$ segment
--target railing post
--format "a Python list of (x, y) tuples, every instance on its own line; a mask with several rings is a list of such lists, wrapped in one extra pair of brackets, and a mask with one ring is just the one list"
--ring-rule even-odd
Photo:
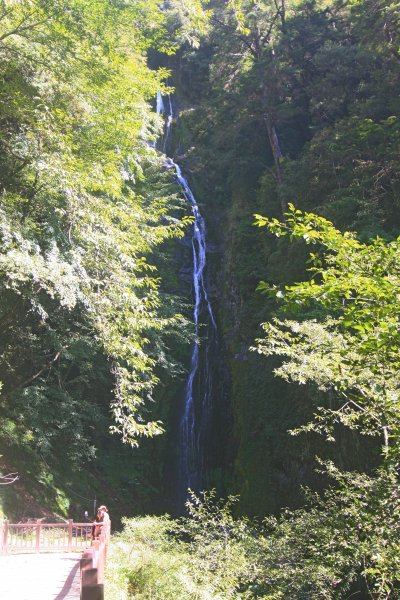
[(71, 552), (72, 550), (72, 527), (73, 521), (74, 520), (70, 519), (68, 521), (68, 552)]
[(1, 545), (1, 553), (3, 554), (7, 554), (8, 552), (8, 525), (9, 523), (7, 518), (3, 522), (2, 528)]
[(40, 545), (41, 527), (41, 519), (37, 519), (36, 522), (36, 545), (35, 549), (36, 553), (39, 553), (40, 551)]

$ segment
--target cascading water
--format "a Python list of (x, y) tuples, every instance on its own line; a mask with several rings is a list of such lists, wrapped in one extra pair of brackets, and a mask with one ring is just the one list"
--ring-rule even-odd
[(165, 153), (166, 151), (172, 125), (173, 119), (172, 101), (170, 95), (168, 95), (168, 113), (166, 110), (163, 98), (160, 92), (158, 91), (156, 101), (156, 110), (157, 114), (162, 114), (166, 116), (166, 120), (163, 137), (159, 145), (161, 151)]
[(163, 98), (160, 92), (157, 93), (156, 102), (156, 110), (157, 114), (162, 114), (165, 112), (164, 101), (163, 103)]
[[(193, 267), (194, 308), (193, 315), (195, 330), (195, 338), (192, 348), (189, 376), (185, 388), (183, 412), (180, 425), (180, 495), (183, 500), (189, 488), (198, 493), (204, 483), (206, 443), (212, 406), (212, 386), (209, 380), (210, 372), (208, 355), (209, 345), (215, 343), (217, 330), (211, 305), (208, 296), (204, 278), (205, 272), (207, 248), (205, 223), (193, 194), (178, 165), (173, 163), (177, 176), (185, 197), (192, 210), (194, 218), (193, 230), (191, 242), (192, 247)], [(203, 318), (205, 356), (203, 356), (202, 373), (199, 372), (201, 356), (200, 350), (201, 338), (201, 319), (204, 308), (206, 313)], [(204, 379), (200, 388), (201, 396), (196, 407), (196, 397), (194, 388), (196, 376)]]
[[(178, 182), (185, 198), (192, 211), (194, 219), (191, 236), (192, 264), (192, 278), (194, 297), (193, 317), (195, 330), (195, 338), (191, 351), (190, 369), (184, 392), (184, 398), (179, 427), (179, 494), (178, 503), (182, 507), (186, 499), (188, 488), (198, 493), (205, 484), (207, 465), (208, 442), (210, 435), (210, 424), (213, 408), (213, 370), (211, 366), (211, 358), (217, 345), (217, 327), (206, 286), (205, 275), (207, 251), (206, 230), (205, 223), (195, 198), (179, 165), (174, 162), (172, 158), (167, 158), (166, 166), (175, 170)], [(165, 131), (161, 146), (162, 151), (166, 148), (174, 116), (170, 96), (168, 96), (168, 113), (166, 109), (162, 96), (157, 94), (157, 112), (164, 114), (166, 120)]]

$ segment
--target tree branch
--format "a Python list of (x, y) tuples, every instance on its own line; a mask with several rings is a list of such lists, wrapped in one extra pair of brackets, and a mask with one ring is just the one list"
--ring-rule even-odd
[(18, 473), (9, 473), (9, 474), (2, 476), (0, 476), (0, 485), (9, 485), (13, 483), (19, 479), (19, 477)]
[(26, 380), (22, 383), (12, 389), (1, 397), (4, 398), (8, 397), (18, 389), (26, 387), (41, 375), (53, 365), (57, 361), (61, 354), (64, 348), (55, 354), (53, 359), (48, 363), (38, 372)]
[(22, 26), (25, 21), (26, 21), (28, 17), (25, 17), (13, 30), (6, 32), (0, 36), (0, 41), (2, 41), (6, 38), (13, 35), (20, 35), (22, 32), (34, 29), (38, 26), (48, 21), (52, 18), (47, 16), (44, 20), (37, 21), (25, 26)]

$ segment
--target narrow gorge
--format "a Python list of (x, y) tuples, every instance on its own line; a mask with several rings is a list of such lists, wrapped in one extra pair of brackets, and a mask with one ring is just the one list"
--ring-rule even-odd
[[(175, 172), (177, 183), (192, 213), (193, 223), (187, 236), (191, 251), (192, 262), (191, 266), (192, 280), (194, 339), (192, 343), (188, 376), (184, 386), (182, 407), (179, 416), (177, 466), (177, 494), (176, 501), (179, 511), (183, 510), (189, 491), (198, 494), (209, 485), (209, 471), (212, 464), (211, 449), (218, 454), (218, 442), (215, 438), (217, 403), (222, 404), (221, 391), (223, 387), (220, 382), (218, 386), (213, 378), (222, 373), (222, 362), (223, 358), (219, 349), (219, 334), (207, 288), (209, 277), (207, 270), (207, 256), (208, 252), (206, 226), (195, 197), (180, 167), (171, 157), (167, 157), (164, 167)], [(157, 93), (156, 114), (162, 114), (165, 122), (164, 131), (159, 143), (161, 152), (165, 152), (173, 134), (174, 119), (179, 119), (179, 114), (173, 115), (173, 99), (168, 95), (165, 103), (162, 95)]]

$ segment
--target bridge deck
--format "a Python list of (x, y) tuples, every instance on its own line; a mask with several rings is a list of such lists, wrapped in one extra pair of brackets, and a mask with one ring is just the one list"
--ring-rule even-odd
[(42, 554), (24, 554), (0, 556), (0, 599), (9, 600), (80, 600), (80, 580), (79, 563), (80, 553)]

